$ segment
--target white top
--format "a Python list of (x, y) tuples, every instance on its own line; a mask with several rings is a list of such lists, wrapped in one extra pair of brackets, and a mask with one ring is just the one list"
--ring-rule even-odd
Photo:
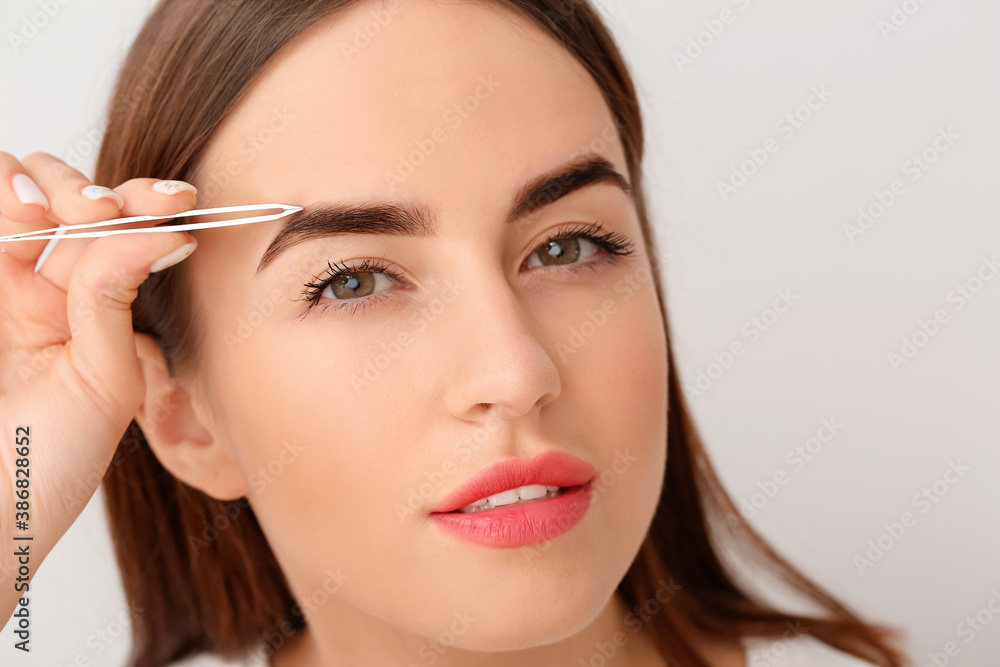
[[(825, 667), (872, 667), (871, 663), (839, 651), (820, 641), (805, 635), (800, 635), (787, 640), (752, 637), (743, 639), (743, 644), (747, 651), (746, 667), (815, 667), (821, 665)], [(235, 662), (226, 662), (216, 657), (204, 655), (174, 663), (173, 667), (268, 667), (268, 663), (260, 658), (267, 653), (255, 651), (249, 659)]]

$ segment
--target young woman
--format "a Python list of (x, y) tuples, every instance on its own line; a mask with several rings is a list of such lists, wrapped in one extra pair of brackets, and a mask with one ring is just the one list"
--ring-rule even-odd
[[(283, 203), (305, 207), (288, 219), (231, 228), (60, 241), (34, 270), (46, 243), (11, 243), (0, 254), (0, 425), (6, 438), (22, 427), (30, 458), (32, 572), (83, 508), (59, 495), (95, 464), (109, 467), (104, 486), (125, 590), (135, 613), (133, 666), (158, 667), (207, 652), (257, 665), (623, 665), (904, 664), (888, 630), (864, 622), (776, 554), (746, 525), (717, 480), (689, 418), (671, 355), (655, 238), (643, 199), (643, 122), (631, 79), (611, 36), (585, 1), (164, 0), (154, 10), (124, 63), (99, 160), (95, 184), (49, 155), (0, 156), (0, 234), (137, 214), (159, 214), (244, 203)], [(734, 558), (764, 566), (801, 594), (809, 613), (778, 610), (737, 579)], [(0, 509), (4, 544), (12, 544), (18, 455), (4, 447)], [(5, 555), (4, 611), (14, 612), (17, 563)]]

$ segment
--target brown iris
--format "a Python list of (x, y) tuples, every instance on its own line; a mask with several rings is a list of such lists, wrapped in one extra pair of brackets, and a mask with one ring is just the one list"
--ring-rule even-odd
[(568, 238), (549, 241), (539, 248), (539, 257), (542, 263), (546, 265), (554, 265), (571, 264), (577, 261), (580, 255), (580, 244), (579, 239), (573, 238)]
[[(339, 299), (347, 299), (362, 296), (367, 296), (371, 291), (375, 284), (374, 272), (369, 271), (365, 271), (341, 277), (331, 282), (330, 286), (335, 297)], [(358, 293), (360, 289), (363, 293)]]

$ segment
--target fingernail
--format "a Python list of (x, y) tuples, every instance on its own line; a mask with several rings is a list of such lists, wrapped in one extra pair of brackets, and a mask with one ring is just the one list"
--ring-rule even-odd
[(197, 246), (197, 242), (189, 242), (157, 260), (151, 265), (150, 272), (154, 273), (170, 267), (178, 263), (193, 253)]
[(197, 189), (192, 185), (186, 182), (177, 180), (161, 180), (152, 184), (151, 189), (155, 192), (166, 195), (174, 195), (182, 191), (191, 193), (197, 195)]
[(93, 185), (89, 185), (82, 189), (81, 194), (87, 198), (94, 201), (105, 198), (115, 201), (120, 209), (124, 208), (125, 202), (123, 198), (116, 192), (110, 188)]
[(13, 176), (11, 181), (13, 190), (18, 200), (23, 204), (35, 204), (43, 206), (47, 211), (50, 207), (49, 201), (41, 190), (30, 177), (22, 173), (18, 173)]

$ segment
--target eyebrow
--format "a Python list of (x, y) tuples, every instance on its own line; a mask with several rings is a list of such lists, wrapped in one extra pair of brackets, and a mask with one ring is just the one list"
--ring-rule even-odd
[[(342, 234), (391, 235), (420, 237), (436, 235), (436, 224), (433, 216), (427, 208), (408, 203), (380, 202), (366, 203), (324, 202), (311, 205), (287, 218), (263, 254), (257, 269), (258, 274), (278, 256), (293, 246), (313, 239)], [(597, 155), (589, 154), (553, 169), (529, 182), (520, 189), (506, 218), (506, 224), (511, 224), (587, 186), (602, 183), (610, 183), (619, 187), (628, 195), (632, 195), (632, 187), (607, 159)]]

